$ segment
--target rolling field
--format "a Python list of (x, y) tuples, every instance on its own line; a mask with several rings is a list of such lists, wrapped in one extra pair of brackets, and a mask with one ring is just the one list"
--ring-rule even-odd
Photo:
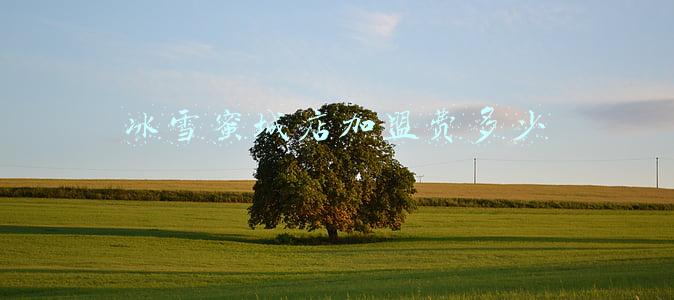
[[(475, 184), (437, 183), (415, 183), (418, 192), (413, 196), (423, 197), (486, 199), (498, 199), (524, 201), (559, 201), (629, 203), (657, 203), (674, 204), (674, 189), (661, 189), (638, 187), (591, 186), (571, 185), (536, 185), (514, 184)], [(108, 188), (158, 190), (218, 191), (223, 192), (252, 192), (253, 180), (107, 180), (22, 179), (0, 179), (0, 188), (5, 187), (78, 187), (103, 189)]]
[(168, 298), (251, 298), (376, 299), (385, 298), (432, 299), (457, 298), (516, 299), (541, 298), (670, 299), (674, 297), (674, 211), (660, 211), (454, 208), (420, 207), (398, 232), (380, 231), (375, 234), (382, 239), (375, 242), (332, 245), (287, 245), (275, 243), (275, 236), (284, 232), (305, 236), (299, 231), (247, 229), (246, 204), (144, 201), (118, 201), (0, 198), (0, 298), (13, 297), (29, 298), (42, 296), (96, 298), (145, 297)]

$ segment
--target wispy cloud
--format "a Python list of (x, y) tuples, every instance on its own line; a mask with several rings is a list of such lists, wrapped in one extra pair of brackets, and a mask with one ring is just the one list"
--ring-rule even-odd
[(215, 57), (217, 54), (216, 49), (212, 45), (204, 43), (194, 42), (187, 42), (183, 43), (163, 44), (156, 46), (156, 54), (161, 57), (170, 59), (189, 58), (196, 58), (200, 59), (211, 58)]
[(397, 28), (401, 20), (401, 14), (397, 13), (373, 12), (359, 10), (355, 10), (351, 12), (347, 22), (346, 27), (349, 31), (349, 37), (350, 37), (366, 44), (372, 44), (379, 45), (387, 43), (394, 35)]
[(602, 124), (606, 129), (623, 131), (648, 130), (664, 130), (674, 128), (674, 99), (665, 99), (663, 100), (650, 100), (612, 103), (596, 104), (586, 106), (579, 109), (580, 113), (592, 121)]
[(311, 102), (282, 87), (275, 86), (259, 81), (254, 78), (239, 76), (230, 76), (208, 72), (167, 69), (139, 69), (135, 72), (122, 74), (118, 80), (118, 84), (138, 95), (153, 101), (159, 101), (170, 105), (197, 103), (215, 106), (226, 106), (239, 109), (245, 112), (254, 112), (267, 109), (283, 112), (290, 112)]
[(545, 3), (540, 3), (525, 5), (520, 5), (495, 7), (491, 5), (487, 6), (472, 3), (460, 9), (450, 21), (453, 25), (458, 27), (481, 31), (487, 31), (507, 29), (530, 26), (543, 26), (562, 27), (573, 25), (580, 15), (582, 15), (581, 11), (578, 7), (566, 5), (564, 6)]

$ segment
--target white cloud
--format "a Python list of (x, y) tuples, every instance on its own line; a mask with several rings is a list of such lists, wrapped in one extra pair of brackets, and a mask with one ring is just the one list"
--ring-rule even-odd
[(569, 82), (564, 82), (564, 88), (562, 89), (553, 86), (544, 88), (545, 92), (531, 95), (531, 98), (548, 103), (568, 104), (572, 103), (581, 104), (596, 104), (622, 102), (629, 102), (638, 99), (650, 100), (655, 99), (674, 99), (674, 84), (664, 81), (630, 80), (615, 78), (599, 78), (587, 75), (588, 76), (578, 77), (577, 81)]
[(367, 44), (380, 44), (388, 42), (393, 37), (398, 26), (401, 20), (401, 15), (397, 13), (371, 12), (360, 10), (356, 10), (352, 12), (350, 17), (346, 26), (350, 31), (350, 37)]
[(238, 76), (228, 76), (207, 72), (164, 69), (139, 69), (130, 74), (125, 74), (119, 78), (119, 84), (127, 90), (133, 91), (134, 95), (146, 99), (150, 102), (163, 102), (171, 105), (197, 103), (207, 105), (225, 105), (238, 108), (247, 112), (253, 112), (268, 109), (284, 112), (288, 112), (313, 103), (289, 90), (281, 87), (270, 86), (253, 78)]
[(462, 28), (484, 32), (507, 29), (512, 29), (526, 27), (563, 27), (574, 26), (576, 22), (582, 14), (580, 8), (569, 5), (553, 5), (549, 3), (537, 3), (526, 5), (502, 6), (495, 7), (480, 5), (473, 3), (456, 10), (456, 14), (450, 18), (444, 17), (453, 25)]
[(674, 115), (674, 100), (670, 99), (664, 99), (660, 100), (646, 100), (597, 104), (588, 105), (582, 106), (579, 110), (584, 116), (595, 122), (603, 124), (607, 129), (614, 130), (669, 130), (674, 127), (674, 120), (671, 115)]

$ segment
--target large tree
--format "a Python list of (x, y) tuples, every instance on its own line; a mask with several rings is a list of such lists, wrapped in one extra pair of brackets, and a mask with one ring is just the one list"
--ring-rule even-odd
[(368, 232), (376, 228), (400, 229), (407, 214), (416, 208), (411, 196), (414, 192), (414, 174), (394, 159), (394, 146), (383, 138), (384, 128), (376, 113), (357, 105), (336, 103), (324, 105), (317, 110), (306, 109), (282, 116), (258, 135), (250, 152), (258, 164), (255, 177), (253, 204), (248, 210), (250, 228), (262, 225), (266, 228), (274, 228), (281, 222), (288, 228), (306, 229), (310, 231), (325, 228), (331, 241), (337, 241), (338, 232)]

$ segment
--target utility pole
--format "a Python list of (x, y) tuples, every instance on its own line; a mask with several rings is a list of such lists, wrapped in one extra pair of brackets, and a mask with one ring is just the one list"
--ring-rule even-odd
[(473, 179), (474, 179), (473, 184), (476, 184), (476, 164), (477, 158), (474, 158), (473, 161), (474, 162), (473, 167), (474, 174)]
[(656, 189), (660, 188), (659, 187), (659, 157), (656, 157)]

